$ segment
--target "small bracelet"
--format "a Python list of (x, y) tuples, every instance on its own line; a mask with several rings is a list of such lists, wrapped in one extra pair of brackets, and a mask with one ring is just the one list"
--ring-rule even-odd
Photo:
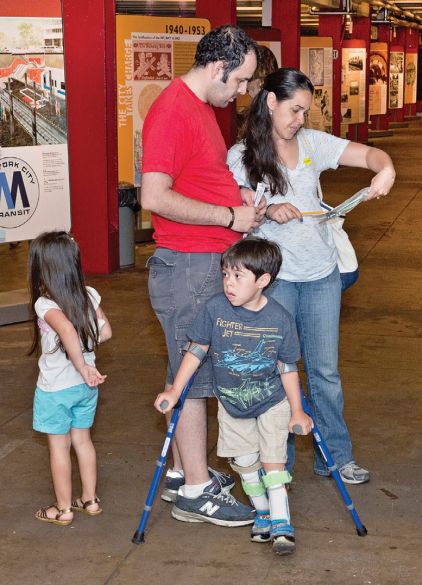
[(228, 230), (229, 229), (232, 228), (233, 225), (235, 220), (235, 214), (234, 209), (230, 206), (227, 207), (231, 215), (230, 221), (228, 225), (226, 226)]
[(271, 220), (271, 219), (268, 215), (268, 210), (271, 209), (269, 208), (275, 204), (271, 204), (267, 206), (266, 210), (264, 216), (265, 214), (266, 219)]

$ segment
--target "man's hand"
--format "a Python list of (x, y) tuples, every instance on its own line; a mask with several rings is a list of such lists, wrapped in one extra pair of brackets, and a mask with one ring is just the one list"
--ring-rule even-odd
[(263, 221), (264, 213), (259, 207), (244, 206), (240, 207), (234, 207), (235, 220), (231, 229), (238, 232), (247, 233), (252, 232), (256, 228), (260, 226)]
[[(236, 231), (247, 233), (251, 232), (264, 222), (264, 218), (266, 207), (266, 202), (265, 197), (262, 197), (257, 206), (254, 205), (255, 197), (255, 191), (244, 187), (240, 190), (243, 203), (243, 208), (249, 208), (249, 212), (242, 214), (242, 211), (238, 212), (239, 207), (234, 208), (235, 214), (235, 221), (232, 228)], [(243, 223), (248, 221), (249, 217), (249, 228), (247, 223)], [(241, 226), (245, 226), (245, 229), (240, 229)], [(238, 219), (238, 213), (239, 215), (239, 222)], [(254, 213), (250, 210), (254, 210)]]

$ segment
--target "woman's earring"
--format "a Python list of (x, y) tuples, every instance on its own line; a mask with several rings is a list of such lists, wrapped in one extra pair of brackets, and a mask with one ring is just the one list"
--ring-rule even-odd
[(269, 109), (269, 114), (271, 118), (273, 114), (273, 113), (271, 109)]

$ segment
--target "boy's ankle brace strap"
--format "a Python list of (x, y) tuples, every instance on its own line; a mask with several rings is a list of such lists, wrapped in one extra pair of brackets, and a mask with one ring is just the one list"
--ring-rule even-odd
[(261, 496), (265, 494), (266, 490), (262, 482), (253, 483), (249, 483), (245, 482), (243, 479), (241, 480), (243, 489), (246, 495), (250, 497)]
[(287, 470), (282, 470), (284, 471), (279, 471), (271, 472), (268, 474), (263, 475), (262, 480), (263, 483), (266, 488), (273, 488), (280, 487), (283, 485), (291, 482), (292, 478), (290, 474)]

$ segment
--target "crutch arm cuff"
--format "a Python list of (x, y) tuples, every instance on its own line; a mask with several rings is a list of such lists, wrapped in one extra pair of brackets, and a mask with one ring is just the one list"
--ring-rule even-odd
[(201, 365), (206, 358), (207, 356), (207, 351), (206, 351), (198, 344), (194, 342), (188, 341), (183, 345), (182, 349), (182, 353), (188, 352), (192, 354), (199, 360), (199, 361)]

